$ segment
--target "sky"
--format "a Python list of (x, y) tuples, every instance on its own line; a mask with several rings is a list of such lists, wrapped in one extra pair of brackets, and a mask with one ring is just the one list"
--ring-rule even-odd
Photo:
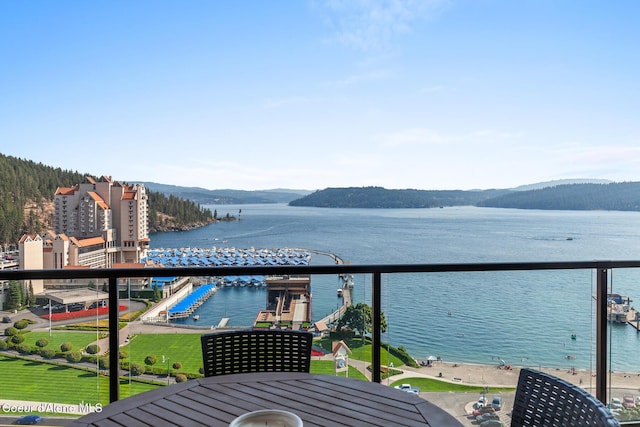
[(640, 181), (640, 2), (636, 0), (601, 1), (513, 0), (218, 0), (58, 1), (0, 1), (0, 153), (66, 169), (127, 182), (150, 182), (217, 189), (259, 190), (281, 188), (315, 190), (330, 187), (380, 186), (391, 189), (476, 189), (503, 188), (561, 179), (606, 179), (614, 181)]

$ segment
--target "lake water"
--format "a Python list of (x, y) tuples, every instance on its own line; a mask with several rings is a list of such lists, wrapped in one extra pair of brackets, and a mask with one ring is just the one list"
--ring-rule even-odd
[[(151, 236), (151, 248), (210, 247), (263, 248), (300, 247), (335, 253), (348, 263), (359, 264), (623, 260), (640, 259), (640, 213), (592, 211), (539, 211), (462, 207), (434, 209), (334, 209), (291, 207), (284, 205), (220, 205), (207, 207), (217, 210), (219, 216), (241, 212), (240, 221), (219, 223), (186, 232), (156, 233)], [(383, 307), (389, 327), (383, 339), (396, 346), (404, 345), (416, 359), (436, 355), (450, 361), (492, 363), (500, 359), (514, 365), (590, 368), (593, 362), (595, 335), (593, 316), (595, 279), (592, 271), (499, 272), (442, 274), (396, 274), (383, 276)], [(223, 317), (231, 317), (230, 325), (250, 325), (265, 302), (265, 289), (223, 288), (198, 310), (201, 325), (215, 325)], [(637, 371), (636, 355), (640, 347), (640, 335), (630, 326), (612, 325), (612, 369)], [(340, 283), (335, 276), (313, 276), (312, 283), (314, 321), (337, 308), (336, 290)], [(640, 271), (626, 269), (613, 271), (611, 291), (636, 299), (639, 295)], [(355, 280), (354, 301), (369, 301), (370, 276), (358, 276)], [(312, 264), (325, 264), (333, 262), (327, 257), (313, 255)]]

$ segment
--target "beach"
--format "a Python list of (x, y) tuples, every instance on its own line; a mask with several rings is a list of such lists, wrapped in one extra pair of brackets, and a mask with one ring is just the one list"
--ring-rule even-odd
[[(493, 387), (516, 387), (520, 370), (517, 366), (507, 370), (496, 365), (447, 362), (433, 362), (432, 367), (426, 367), (414, 368), (406, 366), (401, 367), (403, 374), (392, 377), (394, 382), (399, 379), (420, 376), (424, 376), (450, 382), (468, 385), (477, 385)], [(595, 371), (579, 370), (549, 368), (532, 366), (531, 368), (542, 371), (563, 379), (571, 383), (589, 390), (595, 388)], [(620, 372), (611, 372), (611, 385), (618, 389), (628, 389), (640, 395), (640, 373)]]

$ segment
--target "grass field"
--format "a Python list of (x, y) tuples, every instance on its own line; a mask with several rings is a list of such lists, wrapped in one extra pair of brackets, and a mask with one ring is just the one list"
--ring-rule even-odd
[[(181, 362), (182, 366), (180, 372), (198, 373), (201, 366), (202, 368), (202, 353), (200, 341), (200, 336), (196, 334), (145, 334), (143, 335), (138, 335), (126, 346), (120, 349), (127, 352), (132, 363), (138, 363), (144, 365), (144, 359), (149, 355), (155, 355), (158, 361), (155, 366), (166, 368), (167, 363)], [(311, 372), (316, 373), (333, 375), (333, 361), (324, 361), (312, 360), (311, 365)], [(364, 375), (354, 369), (350, 369), (349, 373), (349, 377), (365, 379)], [(165, 363), (163, 366), (162, 357), (164, 356)]]
[[(371, 344), (367, 343), (363, 345), (360, 339), (348, 340), (346, 343), (352, 351), (350, 355), (351, 358), (371, 363), (372, 358), (371, 354), (372, 348)], [(381, 365), (394, 366), (400, 366), (404, 364), (402, 360), (391, 354), (383, 347), (380, 349), (381, 361)], [(331, 346), (331, 343), (329, 339), (322, 339), (317, 342), (326, 350), (330, 350)]]
[[(63, 365), (58, 366), (40, 362), (9, 358), (0, 356), (0, 398), (5, 399), (76, 404), (83, 402), (93, 404), (98, 403), (107, 404), (109, 400), (109, 389), (108, 378), (104, 376), (98, 376), (94, 373), (88, 372)], [(136, 382), (122, 381), (120, 387), (121, 398), (156, 388), (159, 386)]]
[[(62, 364), (58, 365), (0, 356), (0, 398), (6, 399), (75, 404), (82, 402), (108, 404), (109, 392), (108, 378)], [(199, 334), (144, 334), (136, 336), (124, 349), (129, 355), (132, 362), (143, 364), (145, 357), (152, 354), (156, 356), (158, 361), (156, 367), (166, 367), (166, 363), (180, 362), (182, 366), (179, 371), (197, 373), (202, 365), (200, 338)], [(74, 350), (80, 350), (96, 339), (96, 332), (64, 332), (54, 331), (51, 338), (48, 332), (32, 332), (25, 334), (25, 343), (33, 346), (40, 337), (49, 340), (48, 348), (58, 348), (62, 342), (72, 342)], [(407, 382), (429, 392), (443, 391), (450, 392), (482, 392), (484, 387), (455, 384), (435, 379), (414, 377), (392, 382), (392, 386)], [(160, 386), (131, 381), (123, 380), (120, 387), (120, 398), (154, 389)], [(334, 375), (333, 360), (311, 360), (311, 373)], [(370, 345), (359, 346), (355, 344), (350, 358), (370, 361)], [(349, 378), (366, 380), (365, 376), (354, 368), (350, 367)], [(388, 360), (396, 366), (403, 365), (399, 359), (391, 356)], [(381, 349), (383, 363), (387, 363), (388, 354), (385, 350)], [(513, 391), (513, 388), (495, 388), (492, 392)], [(165, 356), (165, 365), (161, 362)]]
[[(200, 339), (199, 334), (142, 334), (136, 336), (125, 346), (120, 349), (127, 352), (132, 364), (133, 363), (144, 365), (144, 359), (150, 355), (155, 355), (157, 359), (156, 366), (166, 368), (166, 364), (170, 361), (171, 365), (176, 362), (180, 362), (182, 366), (179, 371), (184, 372), (199, 373), (199, 368), (203, 366)], [(163, 355), (165, 361), (163, 366)]]
[(24, 335), (25, 339), (24, 343), (30, 346), (35, 346), (36, 341), (41, 338), (47, 339), (49, 343), (45, 348), (49, 348), (57, 350), (60, 350), (60, 345), (64, 342), (70, 342), (73, 346), (72, 351), (79, 351), (87, 345), (95, 341), (96, 341), (96, 332), (68, 332), (52, 331), (51, 337), (48, 332), (29, 332)]
[[(471, 386), (443, 381), (435, 379), (418, 377), (414, 377), (412, 378), (405, 378), (401, 380), (393, 382), (391, 386), (399, 385), (404, 383), (408, 383), (415, 387), (419, 387), (422, 392), (466, 392), (481, 393), (485, 390), (485, 386)], [(511, 392), (515, 391), (515, 388), (503, 388), (493, 387), (489, 390), (492, 392)]]

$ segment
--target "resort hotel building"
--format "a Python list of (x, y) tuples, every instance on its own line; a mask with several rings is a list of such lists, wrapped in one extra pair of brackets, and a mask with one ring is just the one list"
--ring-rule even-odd
[[(19, 241), (19, 268), (25, 270), (78, 268), (109, 268), (126, 265), (141, 267), (140, 260), (146, 256), (150, 241), (148, 235), (148, 197), (143, 184), (128, 185), (113, 181), (110, 177), (104, 176), (96, 180), (87, 176), (83, 182), (72, 187), (60, 187), (56, 190), (54, 200), (53, 229), (42, 234), (24, 234)], [(44, 291), (44, 283), (35, 280), (30, 283), (36, 296)]]

